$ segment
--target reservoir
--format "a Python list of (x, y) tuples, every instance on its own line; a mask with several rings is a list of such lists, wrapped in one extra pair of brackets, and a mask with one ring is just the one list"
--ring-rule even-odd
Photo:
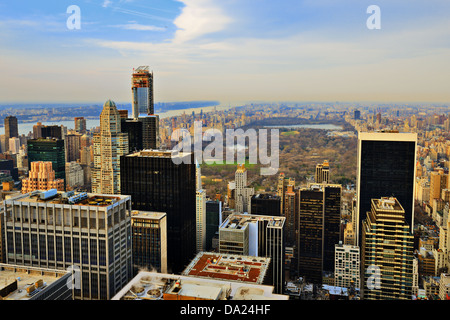
[(336, 125), (332, 124), (300, 124), (298, 125), (280, 125), (264, 126), (264, 128), (270, 128), (291, 129), (297, 129), (304, 128), (311, 129), (332, 130), (343, 130), (343, 127), (341, 126)]

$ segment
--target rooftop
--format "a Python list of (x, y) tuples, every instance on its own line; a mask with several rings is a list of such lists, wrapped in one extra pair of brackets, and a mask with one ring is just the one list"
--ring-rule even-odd
[(185, 152), (180, 152), (176, 150), (164, 150), (150, 149), (147, 149), (140, 151), (126, 155), (126, 157), (150, 157), (165, 158), (184, 157), (189, 156), (193, 153)]
[(131, 217), (134, 218), (146, 219), (153, 220), (160, 220), (166, 216), (166, 214), (165, 212), (161, 212), (143, 211), (133, 210), (131, 213)]
[[(67, 273), (63, 270), (53, 270), (27, 267), (25, 266), (14, 266), (6, 264), (0, 264), (0, 292), (3, 292), (4, 296), (2, 296), (2, 300), (28, 300), (43, 290)], [(14, 283), (18, 285), (16, 287)]]
[(253, 223), (264, 220), (269, 221), (268, 226), (282, 228), (285, 222), (285, 217), (273, 216), (256, 215), (246, 214), (232, 214), (221, 224), (219, 228), (226, 229), (244, 229), (249, 223)]
[(380, 210), (383, 211), (391, 211), (404, 212), (403, 208), (397, 199), (393, 197), (383, 197), (380, 199), (372, 199), (372, 203), (374, 204), (375, 208)]
[(182, 275), (191, 276), (203, 277), (233, 281), (237, 281), (262, 284), (270, 262), (270, 258), (238, 255), (223, 254), (206, 252), (200, 252), (197, 255), (183, 272)]
[(219, 280), (219, 279), (169, 274), (141, 271), (127, 285), (112, 298), (112, 300), (163, 300), (186, 299), (227, 300), (288, 300), (288, 295), (273, 294), (274, 287), (272, 286), (233, 281)]
[[(46, 191), (35, 191), (28, 193), (15, 196), (5, 200), (5, 203), (18, 202), (37, 203), (60, 204), (79, 205), (101, 207), (106, 207), (112, 205), (117, 202), (124, 199), (129, 198), (129, 196), (123, 195), (112, 195), (88, 193), (83, 192), (79, 193), (66, 193), (60, 191), (56, 192), (52, 190)], [(48, 196), (44, 197), (46, 193)]]

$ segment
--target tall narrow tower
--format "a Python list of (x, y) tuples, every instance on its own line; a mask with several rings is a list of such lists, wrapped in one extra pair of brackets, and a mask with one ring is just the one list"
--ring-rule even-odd
[(153, 72), (150, 72), (148, 66), (141, 66), (133, 70), (132, 79), (132, 118), (137, 119), (140, 113), (145, 113), (149, 115), (154, 115), (153, 83)]
[(416, 164), (416, 156), (417, 134), (413, 133), (383, 132), (359, 132), (358, 138), (357, 187), (357, 223), (356, 227), (357, 245), (361, 244), (362, 221), (366, 218), (367, 212), (371, 212), (371, 200), (388, 196), (392, 196), (398, 199), (405, 211), (405, 221), (410, 227), (411, 233), (414, 222), (414, 195)]
[(95, 134), (93, 138), (94, 146), (94, 167), (92, 173), (92, 189), (94, 193), (111, 194), (120, 194), (120, 156), (128, 154), (128, 135), (121, 132), (121, 122), (120, 115), (113, 101), (109, 100), (104, 105), (100, 118), (100, 133)]

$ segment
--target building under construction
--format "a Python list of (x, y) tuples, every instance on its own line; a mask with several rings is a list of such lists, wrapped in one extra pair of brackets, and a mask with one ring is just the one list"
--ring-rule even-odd
[(132, 109), (132, 115), (134, 119), (137, 119), (140, 113), (145, 113), (148, 115), (153, 115), (154, 113), (153, 83), (153, 72), (150, 72), (148, 66), (141, 66), (133, 70), (132, 79), (132, 94), (133, 98)]

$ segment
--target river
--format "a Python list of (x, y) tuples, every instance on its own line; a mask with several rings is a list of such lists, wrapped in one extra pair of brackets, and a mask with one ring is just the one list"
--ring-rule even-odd
[[(173, 110), (165, 112), (159, 114), (160, 118), (161, 119), (181, 115), (185, 112), (186, 114), (190, 115), (194, 110), (197, 115), (201, 109), (204, 113), (214, 111), (214, 105), (209, 107), (195, 108)], [(33, 122), (23, 123), (19, 122), (18, 127), (19, 135), (25, 134), (26, 136), (29, 132), (33, 132), (33, 127), (38, 122)], [(41, 125), (62, 125), (70, 129), (74, 129), (74, 121), (66, 120), (68, 121), (43, 121)], [(100, 125), (100, 119), (99, 118), (95, 119), (86, 119), (86, 125), (87, 129), (91, 129), (96, 127)], [(216, 106), (216, 111), (221, 111), (230, 109), (230, 106)], [(4, 134), (4, 125), (0, 129), (0, 134)]]

